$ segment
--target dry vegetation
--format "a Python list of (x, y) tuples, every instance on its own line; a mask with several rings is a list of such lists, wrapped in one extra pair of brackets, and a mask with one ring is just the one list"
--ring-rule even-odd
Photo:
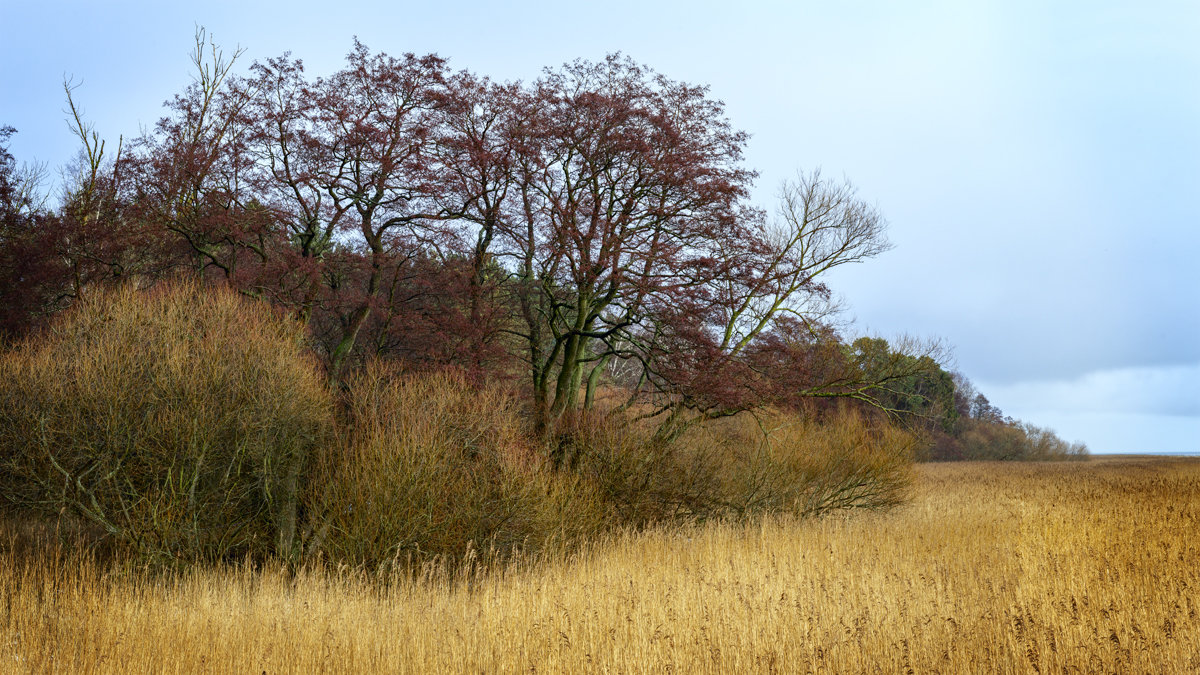
[(269, 546), (284, 558), (295, 556), (301, 483), (313, 449), (328, 446), (333, 414), (328, 385), (304, 347), (301, 327), (263, 304), (248, 303), (231, 292), (209, 292), (200, 284), (188, 283), (141, 292), (130, 286), (90, 294), (46, 331), (11, 351), (0, 351), (0, 497), (48, 513), (71, 513), (147, 557), (228, 557)]
[(800, 521), (667, 529), (609, 539), (568, 557), (514, 563), (502, 571), (449, 579), (427, 569), (426, 579), (399, 579), (385, 586), (350, 572), (305, 571), (294, 577), (281, 572), (198, 569), (167, 574), (149, 574), (86, 562), (69, 553), (35, 554), (28, 546), (29, 534), (10, 525), (0, 560), (0, 662), (5, 672), (587, 672), (1198, 672), (1200, 625), (1194, 589), (1200, 584), (1200, 463), (1195, 460), (1107, 458), (1085, 463), (1027, 464), (974, 463), (921, 466), (911, 504), (886, 513), (861, 512)]
[(578, 413), (554, 432), (530, 430), (527, 400), (498, 384), (473, 384), (460, 373), (412, 372), (402, 363), (378, 361), (334, 385), (319, 374), (301, 341), (300, 327), (264, 304), (249, 301), (228, 290), (185, 283), (137, 291), (130, 287), (98, 291), (59, 316), (51, 328), (0, 354), (0, 499), (29, 515), (91, 530), (142, 563), (169, 566), (203, 563), (284, 561), (291, 569), (310, 564), (346, 565), (381, 575), (438, 559), (453, 566), (481, 548), (489, 565), (518, 552), (561, 551), (602, 534), (656, 525), (748, 517), (764, 513), (811, 515), (835, 509), (888, 507), (904, 501), (919, 436), (847, 410), (820, 420), (791, 413), (758, 412), (691, 428), (670, 440), (620, 411)]

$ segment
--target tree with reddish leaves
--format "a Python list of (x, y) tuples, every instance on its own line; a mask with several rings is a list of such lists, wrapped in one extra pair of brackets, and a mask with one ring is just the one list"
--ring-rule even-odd
[[(338, 372), (354, 350), (373, 313), (386, 325), (388, 308), (413, 259), (437, 237), (429, 224), (438, 220), (441, 212), (435, 197), (439, 190), (433, 172), (435, 112), (445, 104), (445, 61), (435, 56), (373, 54), (357, 40), (344, 68), (328, 78), (306, 81), (301, 62), (285, 56), (253, 65), (253, 76), (239, 84), (253, 93), (248, 109), (252, 123), (249, 145), (255, 164), (249, 178), (292, 244), (289, 268), (296, 279), (292, 301), (302, 319), (308, 320), (318, 308), (337, 317), (323, 324), (338, 334), (327, 346), (332, 371)], [(333, 256), (341, 263), (330, 267)]]
[(331, 275), (336, 276), (328, 266), (338, 244), (337, 236), (346, 232), (345, 219), (351, 207), (347, 204), (335, 207), (320, 175), (329, 171), (323, 163), (328, 158), (327, 143), (316, 128), (314, 90), (305, 76), (302, 62), (286, 54), (251, 65), (251, 76), (237, 85), (253, 93), (246, 108), (248, 154), (253, 159), (245, 178), (257, 199), (271, 216), (279, 238), (288, 245), (280, 247), (262, 271), (262, 277), (251, 282), (254, 292), (293, 310), (300, 321), (309, 322), (315, 309), (327, 300), (324, 290)]
[(831, 269), (873, 257), (888, 248), (884, 221), (876, 209), (862, 201), (848, 183), (830, 181), (814, 171), (784, 185), (776, 218), (770, 221), (757, 212), (743, 211), (736, 231), (714, 241), (704, 265), (694, 269), (678, 292), (655, 297), (649, 319), (622, 333), (628, 347), (622, 356), (639, 360), (644, 371), (630, 401), (643, 400), (652, 403), (651, 417), (663, 416), (658, 432), (663, 438), (673, 438), (692, 424), (769, 404), (793, 404), (806, 397), (849, 394), (854, 386), (864, 384), (863, 374), (853, 368), (829, 322), (839, 308), (822, 278)]
[(119, 139), (115, 153), (109, 157), (107, 144), (83, 117), (72, 96), (76, 86), (69, 81), (64, 83), (71, 128), (80, 145), (76, 160), (65, 175), (63, 198), (56, 215), (48, 221), (45, 227), (52, 238), (50, 249), (66, 267), (67, 278), (63, 296), (72, 301), (82, 297), (91, 287), (113, 281), (155, 275), (162, 256), (157, 250), (162, 242), (154, 233), (144, 231), (141, 222), (132, 216), (134, 210), (126, 193), (126, 162), (123, 139)]
[[(133, 237), (122, 216), (117, 162), (105, 157), (105, 145), (82, 119), (70, 95), (74, 87), (68, 82), (64, 84), (72, 128), (82, 145), (76, 161), (63, 172), (63, 202), (54, 212), (44, 208), (38, 185), (40, 178), (38, 168), (17, 167), (6, 149), (0, 155), (0, 281), (0, 332), (12, 339), (32, 329), (45, 317), (67, 306), (92, 286), (126, 275), (137, 263)], [(0, 131), (0, 137), (7, 138), (12, 132), (11, 127)]]
[[(75, 116), (86, 157), (74, 197), (63, 210), (60, 258), (99, 275), (157, 277), (182, 269), (217, 279), (287, 308), (305, 322), (335, 378), (352, 364), (378, 356), (402, 358), (417, 365), (460, 367), (477, 377), (511, 374), (521, 360), (538, 429), (552, 434), (564, 414), (592, 407), (607, 370), (627, 372), (628, 402), (660, 420), (660, 434), (669, 438), (697, 422), (799, 397), (854, 396), (862, 372), (828, 324), (837, 306), (822, 279), (832, 268), (873, 257), (887, 248), (883, 218), (847, 185), (810, 173), (785, 186), (775, 219), (745, 203), (754, 172), (741, 164), (747, 135), (732, 128), (721, 104), (703, 88), (668, 79), (620, 55), (566, 64), (528, 85), (494, 83), (467, 73), (451, 74), (437, 55), (390, 57), (356, 42), (341, 71), (313, 80), (289, 54), (253, 64), (247, 77), (233, 75), (238, 52), (227, 56), (200, 31), (195, 44), (196, 81), (167, 104), (167, 116), (115, 163), (102, 162), (103, 146)], [(80, 274), (69, 286), (76, 295), (92, 281)]]
[(249, 167), (245, 112), (252, 93), (237, 85), (232, 71), (241, 50), (229, 55), (215, 45), (202, 29), (198, 31), (191, 59), (196, 71), (191, 85), (167, 103), (167, 115), (160, 119), (152, 133), (136, 140), (124, 169), (136, 218), (162, 241), (160, 266), (216, 276), (230, 282), (248, 274), (243, 265), (257, 266), (270, 257), (271, 237), (269, 222), (255, 206), (245, 177)]
[(448, 97), (437, 115), (435, 151), (439, 206), (451, 237), (450, 254), (442, 257), (455, 268), (459, 259), (465, 261), (458, 281), (466, 310), (441, 314), (457, 323), (449, 332), (457, 336), (468, 371), (478, 375), (506, 370), (511, 366), (503, 335), (511, 329), (504, 288), (513, 280), (512, 264), (494, 245), (513, 224), (518, 180), (516, 169), (517, 150), (527, 131), (529, 121), (523, 117), (520, 104), (524, 91), (520, 84), (498, 84), (462, 71), (448, 80)]
[(513, 179), (500, 221), (500, 234), (492, 243), (493, 255), (515, 273), (512, 286), (522, 320), (516, 332), (526, 345), (538, 426), (549, 430), (566, 411), (592, 405), (594, 390), (606, 365), (622, 349), (620, 338), (645, 320), (654, 306), (684, 297), (710, 274), (714, 253), (722, 241), (739, 238), (739, 204), (755, 174), (739, 165), (746, 136), (730, 127), (721, 103), (708, 98), (706, 89), (672, 81), (615, 54), (598, 63), (578, 61), (548, 73), (516, 99), (511, 133)]
[(332, 212), (344, 214), (342, 226), (352, 230), (369, 267), (359, 301), (352, 303), (342, 318), (346, 331), (330, 355), (332, 370), (337, 372), (355, 343), (381, 292), (389, 267), (402, 265), (416, 253), (430, 233), (424, 226), (439, 215), (432, 195), (437, 189), (431, 169), (433, 113), (444, 101), (445, 61), (435, 56), (416, 57), (410, 53), (401, 58), (371, 53), (358, 41), (347, 57), (347, 67), (329, 78), (318, 80), (312, 90), (315, 133), (320, 140), (320, 160), (314, 176), (329, 197)]
[(137, 218), (175, 243), (173, 265), (222, 279), (243, 292), (287, 307), (312, 326), (333, 374), (339, 373), (353, 353), (383, 349), (391, 324), (422, 284), (413, 276), (427, 273), (431, 266), (417, 263), (439, 240), (436, 224), (443, 219), (433, 170), (434, 111), (446, 104), (445, 62), (436, 56), (395, 58), (371, 52), (357, 41), (343, 69), (327, 78), (306, 79), (302, 64), (286, 55), (253, 65), (249, 77), (235, 77), (231, 69), (240, 52), (227, 56), (200, 33), (193, 59), (198, 74), (191, 87), (168, 103), (168, 114), (151, 134), (139, 140), (126, 164)]
[(8, 148), (9, 139), (17, 131), (12, 127), (3, 125), (0, 129), (0, 342), (16, 337), (27, 330), (32, 319), (42, 305), (40, 292), (43, 280), (53, 274), (45, 256), (36, 255), (41, 243), (37, 238), (38, 222), (45, 216), (32, 210), (28, 190), (23, 189), (20, 169)]

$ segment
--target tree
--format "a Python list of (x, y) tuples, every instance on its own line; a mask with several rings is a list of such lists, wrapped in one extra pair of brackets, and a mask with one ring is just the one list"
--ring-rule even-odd
[(498, 235), (491, 241), (492, 254), (514, 272), (513, 288), (530, 369), (532, 394), (540, 429), (550, 429), (564, 413), (580, 406), (579, 393), (585, 379), (589, 387), (582, 406), (590, 406), (597, 381), (609, 359), (620, 353), (632, 328), (645, 323), (655, 307), (683, 297), (711, 274), (720, 241), (739, 238), (738, 204), (754, 174), (739, 165), (746, 134), (731, 129), (720, 102), (709, 99), (705, 89), (671, 81), (617, 54), (599, 63), (578, 61), (548, 73), (519, 98), (509, 135), (515, 184), (507, 189)]
[(419, 260), (427, 254), (435, 223), (444, 217), (434, 196), (440, 190), (431, 168), (436, 122), (432, 115), (446, 100), (444, 60), (434, 56), (374, 54), (357, 41), (343, 68), (328, 78), (306, 79), (301, 62), (286, 55), (252, 65), (249, 77), (236, 76), (232, 69), (241, 51), (226, 55), (200, 30), (192, 58), (197, 73), (193, 84), (168, 104), (168, 113), (150, 135), (139, 140), (128, 163), (135, 187), (130, 201), (138, 206), (138, 218), (183, 246), (177, 260), (203, 275), (216, 275), (250, 296), (263, 297), (289, 308), (315, 331), (332, 373), (340, 373), (366, 330), (374, 329), (380, 346), (398, 307), (421, 296), (415, 276), (429, 270)]
[(80, 145), (76, 160), (65, 175), (63, 199), (56, 215), (43, 226), (53, 237), (52, 249), (66, 267), (67, 279), (61, 293), (63, 298), (72, 301), (80, 298), (92, 287), (110, 281), (149, 273), (155, 262), (146, 252), (154, 246), (155, 237), (142, 231), (140, 222), (130, 216), (130, 204), (123, 193), (126, 164), (122, 155), (124, 147), (123, 138), (119, 139), (114, 157), (106, 156), (107, 144), (83, 117), (72, 95), (78, 86), (67, 80), (63, 85), (69, 116), (68, 122)]
[(44, 257), (33, 255), (37, 249), (35, 221), (39, 216), (31, 211), (27, 191), (22, 188), (22, 178), (16, 161), (8, 149), (9, 138), (17, 131), (12, 127), (3, 125), (0, 129), (0, 340), (10, 339), (22, 333), (28, 326), (31, 316), (40, 304), (36, 287), (47, 272)]
[(255, 219), (244, 177), (247, 171), (246, 130), (244, 114), (252, 93), (236, 85), (232, 70), (242, 50), (227, 54), (201, 29), (197, 30), (191, 61), (194, 67), (193, 83), (167, 103), (168, 115), (159, 120), (153, 132), (135, 140), (127, 165), (131, 193), (129, 201), (136, 206), (134, 215), (150, 232), (147, 237), (161, 241), (161, 268), (184, 268), (200, 274), (215, 274), (229, 282), (237, 279), (242, 263), (261, 262), (266, 256), (264, 239), (268, 236), (261, 219)]
[[(565, 414), (594, 407), (606, 371), (617, 366), (630, 373), (628, 406), (645, 403), (667, 439), (694, 423), (801, 396), (871, 399), (884, 383), (901, 379), (896, 368), (868, 371), (845, 350), (831, 325), (838, 306), (822, 278), (830, 269), (876, 256), (888, 248), (883, 217), (846, 182), (830, 181), (816, 171), (784, 184), (775, 218), (745, 203), (755, 173), (741, 164), (747, 134), (735, 130), (707, 89), (673, 81), (621, 55), (549, 69), (533, 84), (497, 84), (465, 72), (450, 75), (441, 57), (373, 53), (357, 41), (339, 72), (313, 80), (289, 54), (254, 64), (247, 78), (232, 73), (240, 51), (227, 55), (198, 30), (193, 84), (169, 102), (167, 115), (102, 177), (103, 145), (75, 115), (87, 156), (70, 222), (133, 235), (89, 258), (118, 277), (135, 268), (155, 278), (177, 268), (220, 278), (245, 293), (281, 304), (307, 323), (335, 378), (352, 363), (379, 354), (494, 373), (519, 355), (524, 361), (536, 427), (551, 433)], [(71, 235), (72, 250), (94, 238)]]
[(368, 263), (366, 284), (343, 318), (344, 334), (330, 355), (332, 370), (336, 373), (350, 352), (381, 291), (388, 267), (403, 262), (416, 252), (422, 221), (438, 217), (430, 193), (435, 189), (429, 169), (431, 114), (444, 98), (445, 61), (433, 55), (418, 58), (410, 53), (399, 59), (382, 54), (373, 55), (358, 41), (347, 57), (347, 68), (313, 85), (314, 123), (317, 135), (324, 141), (316, 179), (330, 198), (332, 212), (346, 214), (346, 228), (353, 228)]
[(507, 361), (503, 341), (512, 319), (505, 310), (504, 287), (513, 277), (512, 270), (503, 266), (493, 245), (517, 217), (512, 201), (517, 189), (516, 154), (531, 121), (521, 117), (523, 89), (519, 83), (498, 84), (462, 71), (449, 80), (446, 104), (437, 111), (435, 171), (440, 188), (437, 198), (441, 213), (446, 215), (454, 247), (440, 258), (448, 262), (465, 261), (464, 290), (456, 295), (465, 302), (464, 312), (444, 311), (439, 316), (459, 318), (451, 333), (457, 335), (464, 351), (462, 361), (474, 375), (487, 371), (487, 365)]
[(648, 393), (656, 405), (652, 415), (666, 415), (659, 431), (665, 439), (676, 436), (692, 424), (772, 403), (785, 403), (803, 396), (848, 396), (866, 386), (865, 373), (854, 368), (838, 350), (839, 340), (828, 322), (838, 309), (821, 277), (833, 268), (871, 258), (888, 249), (885, 221), (875, 208), (860, 200), (849, 182), (832, 182), (815, 170), (783, 185), (777, 219), (767, 223), (750, 210), (740, 212), (739, 230), (719, 239), (704, 274), (693, 276), (684, 293), (658, 301), (653, 321), (630, 332), (631, 354), (642, 362), (645, 374), (636, 393)]
[[(10, 127), (0, 128), (0, 339), (14, 339), (26, 333), (46, 316), (64, 307), (88, 285), (109, 274), (109, 256), (117, 255), (113, 233), (100, 224), (95, 216), (112, 208), (112, 178), (106, 174), (94, 136), (89, 137), (77, 114), (73, 114), (77, 132), (85, 141), (91, 141), (78, 162), (79, 170), (65, 174), (64, 205), (57, 213), (46, 209), (40, 186), (44, 172), (42, 167), (18, 166), (6, 147), (6, 141), (16, 131)], [(70, 86), (66, 90), (70, 104)]]
[(8, 142), (17, 130), (10, 126), (0, 126), (0, 218), (10, 219), (19, 216), (28, 216), (44, 212), (46, 208), (47, 196), (44, 187), (47, 174), (47, 166), (43, 163), (24, 163), (18, 165), (8, 149)]

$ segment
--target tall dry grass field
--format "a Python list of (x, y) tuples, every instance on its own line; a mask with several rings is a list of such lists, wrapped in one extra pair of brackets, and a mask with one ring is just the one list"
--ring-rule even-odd
[(1126, 459), (1050, 464), (951, 464), (920, 467), (912, 503), (888, 513), (862, 513), (805, 521), (679, 529), (616, 538), (560, 560), (525, 561), (504, 570), (461, 580), (398, 580), (385, 587), (347, 572), (198, 571), (155, 576), (83, 562), (67, 554), (37, 556), (18, 550), (17, 533), (9, 536), (0, 560), (0, 671), (7, 672), (874, 672), (1146, 672), (1200, 673), (1200, 460)]

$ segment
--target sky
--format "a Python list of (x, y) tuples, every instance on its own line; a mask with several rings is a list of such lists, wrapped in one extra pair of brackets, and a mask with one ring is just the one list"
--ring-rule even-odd
[(894, 249), (875, 259), (838, 270), (827, 280), (844, 298), (856, 333), (938, 339), (953, 348), (953, 365), (1006, 413), (1086, 443), (1093, 452), (1200, 452), (1200, 79), (1200, 3), (1009, 0), (774, 2), (613, 0), (602, 3), (376, 2), (70, 2), (6, 0), (0, 8), (0, 122), (19, 129), (9, 148), (17, 159), (61, 167), (77, 148), (64, 119), (63, 79), (76, 82), (75, 101), (110, 144), (154, 124), (164, 101), (190, 82), (188, 53), (198, 24), (228, 50), (243, 48), (241, 66), (291, 50), (313, 76), (335, 72), (356, 36), (375, 51), (440, 54), (453, 66), (500, 80), (532, 80), (545, 68), (619, 51), (673, 79), (709, 86), (735, 126), (750, 133), (746, 163), (760, 172), (753, 199), (770, 211), (781, 181), (814, 167), (849, 180), (886, 215)]

